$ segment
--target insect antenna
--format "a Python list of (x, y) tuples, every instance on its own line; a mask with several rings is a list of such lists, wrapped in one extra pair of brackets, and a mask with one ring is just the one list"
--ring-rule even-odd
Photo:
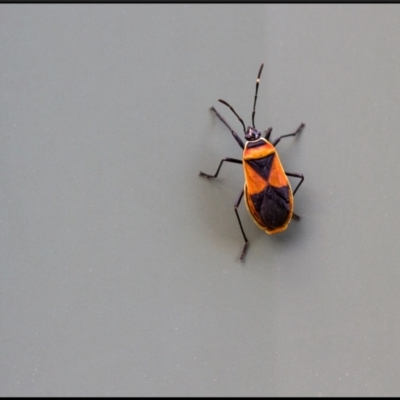
[(252, 116), (253, 129), (254, 128), (255, 128), (254, 118), (255, 116), (255, 110), (257, 98), (258, 89), (260, 80), (260, 78), (264, 64), (265, 63), (262, 63), (259, 70), (258, 76), (256, 82), (256, 87), (254, 101)]
[(229, 107), (233, 113), (234, 113), (241, 123), (243, 127), (244, 132), (246, 132), (246, 130), (245, 125), (243, 121), (240, 117), (235, 111), (232, 106), (231, 106), (225, 101), (221, 99), (218, 99), (218, 101), (225, 105)]

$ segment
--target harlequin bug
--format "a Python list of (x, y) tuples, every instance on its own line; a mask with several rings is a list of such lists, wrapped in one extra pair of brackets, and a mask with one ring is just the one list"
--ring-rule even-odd
[[(243, 150), (243, 155), (241, 160), (227, 157), (222, 159), (214, 175), (210, 175), (202, 172), (198, 175), (208, 178), (217, 178), (223, 162), (230, 162), (243, 165), (245, 181), (244, 186), (234, 204), (234, 208), (245, 243), (240, 257), (242, 261), (246, 253), (248, 242), (238, 212), (238, 207), (244, 195), (247, 208), (254, 222), (269, 235), (285, 231), (292, 218), (297, 219), (301, 218), (293, 212), (294, 201), (293, 197), (304, 180), (303, 174), (286, 172), (283, 168), (275, 147), (282, 138), (298, 135), (306, 125), (302, 123), (295, 132), (280, 136), (270, 144), (269, 140), (273, 127), (267, 129), (262, 138), (262, 133), (255, 128), (254, 117), (260, 78), (264, 64), (261, 64), (257, 78), (252, 115), (252, 127), (246, 127), (243, 121), (230, 104), (223, 100), (218, 100), (233, 112), (241, 123), (244, 131), (245, 143), (213, 106), (211, 109), (216, 115), (228, 128), (239, 145)], [(301, 178), (293, 192), (287, 176)]]

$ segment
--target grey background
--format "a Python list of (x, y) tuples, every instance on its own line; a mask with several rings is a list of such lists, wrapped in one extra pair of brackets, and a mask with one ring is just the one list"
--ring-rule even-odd
[[(11, 5), (0, 5), (0, 110), (0, 253), (1, 257), (0, 396), (158, 395), (271, 395), (358, 395), (400, 395), (399, 257), (400, 41), (400, 7), (396, 5)], [(300, 137), (284, 139), (277, 147), (286, 170), (305, 174), (305, 180), (295, 199), (295, 211), (303, 217), (280, 235), (268, 236), (253, 223), (243, 204), (239, 210), (251, 245), (244, 264), (238, 261), (243, 240), (232, 207), (244, 181), (240, 165), (224, 165), (219, 180), (209, 181), (198, 177), (199, 170), (213, 173), (222, 157), (241, 157), (241, 151), (227, 129), (208, 110), (214, 104), (240, 134), (240, 122), (217, 98), (228, 100), (249, 125), (257, 71), (264, 61), (255, 125), (261, 129), (273, 126), (273, 137), (291, 132), (303, 121), (307, 125)]]

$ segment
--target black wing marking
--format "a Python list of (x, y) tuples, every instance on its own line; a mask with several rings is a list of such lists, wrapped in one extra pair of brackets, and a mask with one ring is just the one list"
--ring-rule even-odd
[(290, 214), (290, 193), (288, 185), (279, 188), (269, 185), (262, 191), (250, 196), (256, 210), (267, 228), (272, 230), (280, 227), (286, 224)]

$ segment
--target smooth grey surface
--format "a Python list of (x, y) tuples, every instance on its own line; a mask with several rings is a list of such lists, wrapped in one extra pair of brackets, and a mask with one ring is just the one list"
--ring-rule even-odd
[[(398, 5), (4, 5), (0, 5), (1, 140), (0, 147), (0, 253), (1, 257), (0, 390), (1, 396), (137, 396), (228, 395), (392, 396), (400, 394), (399, 258), (400, 144), (400, 9)], [(277, 147), (286, 170), (304, 173), (306, 180), (296, 195), (295, 211), (304, 217), (279, 235), (267, 236), (253, 223), (242, 204), (240, 211), (251, 244), (244, 264), (238, 261), (243, 242), (232, 206), (244, 182), (240, 165), (224, 165), (219, 180), (211, 181), (198, 177), (199, 169), (212, 174), (223, 156), (240, 158), (241, 151), (226, 128), (208, 110), (214, 104), (240, 134), (242, 128), (229, 109), (216, 102), (219, 97), (229, 101), (246, 122), (250, 121), (256, 75), (261, 62), (265, 62), (259, 93), (256, 124), (261, 130), (273, 125), (273, 137), (293, 131), (303, 121), (307, 126), (299, 138), (284, 139)]]

